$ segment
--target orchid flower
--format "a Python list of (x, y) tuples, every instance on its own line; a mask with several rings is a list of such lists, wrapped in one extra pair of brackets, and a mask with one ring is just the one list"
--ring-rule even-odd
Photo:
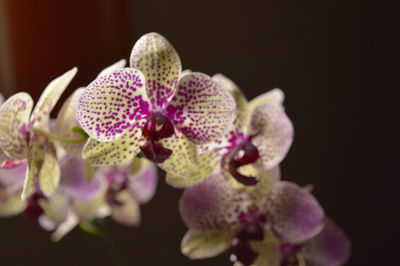
[(56, 241), (61, 239), (67, 233), (71, 230), (81, 221), (89, 221), (97, 217), (106, 215), (101, 209), (102, 203), (104, 199), (104, 193), (105, 189), (97, 180), (93, 180), (89, 185), (85, 181), (85, 170), (83, 161), (78, 157), (67, 156), (60, 161), (61, 173), (60, 184), (52, 195), (46, 196), (36, 187), (31, 195), (27, 198), (27, 206), (24, 213), (25, 217), (34, 225), (39, 225), (46, 230), (55, 232), (52, 235), (52, 239)]
[(216, 152), (217, 155), (212, 163), (215, 165), (219, 162), (225, 176), (232, 176), (240, 183), (246, 185), (255, 185), (258, 181), (260, 177), (252, 176), (247, 176), (240, 172), (244, 166), (252, 166), (267, 170), (276, 167), (283, 159), (288, 151), (293, 139), (293, 127), (291, 122), (285, 113), (282, 104), (284, 96), (282, 91), (278, 89), (272, 90), (257, 97), (248, 103), (247, 100), (238, 87), (230, 80), (221, 74), (218, 74), (212, 77), (234, 96), (237, 106), (237, 116), (234, 122), (230, 127), (225, 136), (212, 143), (198, 146), (198, 152), (201, 154), (211, 150)]
[(234, 188), (220, 173), (215, 173), (200, 184), (186, 189), (180, 201), (180, 210), (183, 220), (189, 229), (182, 241), (181, 250), (189, 258), (198, 259), (216, 256), (231, 247), (231, 251), (237, 261), (245, 265), (279, 265), (280, 255), (280, 243), (285, 242), (293, 244), (301, 243), (317, 235), (323, 229), (323, 211), (314, 197), (305, 190), (290, 182), (279, 181), (279, 168), (274, 168), (264, 173), (258, 184), (254, 186), (243, 186), (239, 189)]
[(155, 166), (151, 163), (144, 159), (135, 160), (135, 164), (122, 167), (109, 167), (99, 168), (92, 181), (88, 184), (86, 183), (85, 168), (85, 163), (79, 156), (68, 156), (60, 161), (61, 169), (61, 178), (59, 187), (51, 196), (47, 197), (38, 190), (29, 197), (27, 201), (27, 206), (25, 210), (25, 215), (31, 223), (36, 224), (49, 231), (54, 231), (51, 238), (55, 241), (59, 240), (76, 226), (80, 223), (90, 222), (95, 219), (110, 216), (116, 221), (125, 225), (133, 226), (140, 224), (140, 214), (139, 205), (148, 202), (154, 194), (157, 182), (157, 175)]
[(78, 69), (74, 68), (52, 81), (46, 88), (42, 94), (32, 113), (33, 101), (30, 95), (24, 92), (18, 93), (12, 96), (3, 103), (0, 108), (0, 147), (7, 156), (15, 160), (27, 159), (28, 165), (22, 196), (24, 200), (31, 192), (33, 187), (38, 180), (41, 192), (47, 196), (51, 195), (57, 187), (60, 179), (60, 169), (57, 158), (56, 150), (52, 140), (46, 135), (49, 131), (49, 117), (50, 113), (68, 84), (76, 74)]
[(122, 224), (130, 226), (138, 225), (140, 222), (140, 211), (139, 206), (148, 202), (154, 196), (157, 183), (157, 170), (154, 164), (147, 160), (142, 158), (138, 158), (131, 164), (120, 166), (101, 167), (97, 172), (94, 179), (104, 180), (107, 184), (105, 202), (110, 209), (111, 217), (116, 221)]
[(170, 43), (163, 37), (156, 33), (149, 33), (140, 38), (133, 47), (130, 59), (130, 68), (125, 68), (100, 77), (91, 83), (84, 91), (79, 100), (77, 115), (80, 125), (91, 138), (85, 146), (82, 155), (84, 159), (97, 166), (122, 164), (128, 162), (140, 152), (147, 158), (155, 163), (168, 172), (187, 180), (197, 172), (202, 170), (199, 164), (204, 163), (197, 157), (194, 144), (201, 144), (210, 142), (220, 138), (233, 121), (236, 113), (236, 107), (233, 97), (216, 82), (207, 75), (200, 73), (186, 73), (182, 75), (180, 58)]

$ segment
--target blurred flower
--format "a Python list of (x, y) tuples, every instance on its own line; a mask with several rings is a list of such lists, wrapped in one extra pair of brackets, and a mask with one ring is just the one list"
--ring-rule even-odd
[(40, 190), (44, 195), (49, 196), (54, 192), (58, 185), (60, 177), (60, 169), (57, 158), (56, 149), (52, 141), (46, 134), (49, 130), (50, 113), (65, 89), (76, 73), (78, 69), (74, 68), (52, 81), (47, 87), (42, 94), (32, 113), (33, 101), (30, 95), (24, 92), (18, 93), (12, 96), (3, 103), (0, 108), (0, 147), (7, 156), (15, 160), (27, 159), (28, 164), (28, 168), (22, 195), (23, 199), (27, 197), (31, 192), (34, 185), (39, 179)]
[(84, 222), (88, 223), (98, 218), (103, 218), (110, 215), (116, 221), (126, 225), (132, 226), (140, 224), (140, 214), (139, 205), (145, 203), (151, 199), (155, 192), (157, 181), (157, 175), (155, 166), (151, 163), (144, 159), (135, 160), (135, 164), (122, 167), (109, 167), (99, 168), (90, 184), (86, 183), (85, 168), (85, 163), (79, 156), (68, 156), (60, 161), (61, 169), (61, 179), (60, 184), (56, 191), (50, 196), (45, 196), (38, 189), (29, 197), (26, 204), (25, 215), (32, 224), (37, 224), (49, 231), (54, 231), (51, 239), (58, 241), (67, 233), (80, 223)]
[(201, 170), (193, 142), (199, 144), (211, 142), (222, 136), (234, 119), (235, 115), (235, 103), (231, 95), (216, 82), (206, 75), (201, 73), (187, 73), (181, 76), (181, 63), (178, 55), (170, 43), (161, 35), (154, 33), (149, 33), (140, 38), (134, 46), (131, 54), (130, 63), (131, 68), (125, 68), (100, 77), (90, 84), (84, 91), (79, 100), (77, 116), (82, 128), (92, 137), (83, 149), (83, 158), (88, 160), (94, 165), (114, 165), (128, 162), (141, 151), (149, 160), (159, 164), (161, 168), (183, 179), (189, 179), (195, 173)]
[(284, 266), (294, 265), (321, 266), (337, 266), (342, 265), (348, 260), (350, 249), (350, 245), (348, 239), (344, 234), (330, 219), (326, 218), (324, 221), (324, 226), (322, 231), (316, 236), (306, 241), (296, 245), (285, 243), (281, 243), (280, 249), (281, 251), (281, 265)]
[(212, 143), (204, 145), (198, 146), (199, 153), (214, 151), (216, 155), (212, 164), (220, 163), (225, 175), (234, 177), (240, 183), (246, 185), (255, 185), (258, 181), (259, 177), (253, 176), (248, 176), (241, 172), (243, 166), (250, 165), (267, 170), (276, 167), (283, 159), (288, 151), (293, 139), (293, 127), (291, 122), (285, 113), (282, 104), (284, 96), (282, 91), (278, 89), (272, 90), (257, 97), (248, 103), (247, 100), (238, 87), (230, 80), (221, 74), (218, 74), (212, 77), (234, 96), (237, 106), (237, 116), (234, 122), (230, 127), (227, 133), (221, 138)]
[(252, 264), (261, 265), (279, 265), (280, 255), (280, 243), (285, 242), (293, 244), (301, 243), (315, 236), (322, 230), (324, 213), (320, 206), (311, 194), (292, 183), (279, 180), (279, 170), (275, 168), (264, 173), (263, 177), (257, 185), (234, 189), (221, 174), (214, 174), (200, 184), (186, 189), (180, 201), (180, 213), (189, 230), (183, 239), (181, 248), (183, 253), (193, 259), (212, 257), (217, 255), (232, 246), (231, 251), (239, 262), (248, 265)]

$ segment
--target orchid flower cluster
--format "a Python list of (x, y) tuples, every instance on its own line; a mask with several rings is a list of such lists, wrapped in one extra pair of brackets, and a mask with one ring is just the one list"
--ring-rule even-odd
[(32, 98), (28, 93), (18, 92), (0, 105), (0, 215), (6, 217), (22, 213), (32, 223), (52, 232), (51, 238), (57, 241), (79, 224), (83, 228), (96, 219), (110, 217), (121, 224), (135, 226), (140, 224), (140, 205), (149, 201), (155, 193), (157, 182), (157, 166), (166, 172), (166, 182), (173, 187), (185, 189), (179, 204), (181, 216), (188, 229), (180, 244), (182, 253), (192, 259), (211, 258), (229, 249), (233, 265), (308, 265), (332, 266), (345, 264), (349, 254), (349, 242), (343, 232), (328, 218), (308, 187), (301, 187), (291, 182), (280, 180), (279, 165), (289, 150), (293, 137), (293, 126), (283, 107), (284, 94), (280, 89), (274, 89), (248, 101), (235, 83), (220, 73), (212, 76), (188, 70), (182, 71), (181, 61), (173, 46), (163, 37), (155, 32), (141, 37), (133, 47), (128, 68), (124, 59), (104, 69), (88, 86), (77, 89), (64, 103), (56, 118), (51, 120), (50, 113), (77, 71), (75, 67), (49, 83), (34, 108)]

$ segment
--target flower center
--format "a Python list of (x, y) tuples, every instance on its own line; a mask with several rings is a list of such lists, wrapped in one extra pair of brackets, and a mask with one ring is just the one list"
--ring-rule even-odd
[(162, 139), (171, 137), (174, 133), (174, 126), (172, 122), (165, 116), (160, 112), (154, 112), (146, 123), (142, 131), (142, 136), (148, 141), (144, 145), (140, 147), (143, 154), (150, 160), (156, 163), (162, 163), (172, 154), (172, 150), (164, 147), (160, 142)]
[(238, 170), (239, 167), (255, 162), (259, 157), (259, 153), (257, 148), (248, 140), (235, 146), (233, 150), (231, 159), (228, 164), (229, 168), (229, 171), (234, 178), (239, 182), (245, 185), (251, 186), (257, 184), (258, 180), (254, 177), (242, 175)]
[(301, 248), (297, 245), (293, 245), (288, 243), (282, 243), (280, 249), (281, 249), (282, 259), (281, 266), (299, 265), (299, 262), (296, 256), (296, 254), (299, 250)]
[(34, 225), (38, 225), (39, 219), (39, 218), (44, 212), (42, 207), (40, 206), (39, 201), (41, 199), (45, 199), (45, 196), (40, 192), (35, 192), (34, 194), (30, 196), (27, 202), (27, 206), (24, 212), (25, 216), (30, 223)]
[(232, 252), (236, 257), (239, 262), (245, 265), (252, 265), (259, 254), (253, 250), (250, 245), (250, 241), (262, 241), (264, 238), (264, 234), (263, 227), (267, 220), (264, 214), (258, 214), (258, 209), (254, 207), (249, 207), (247, 212), (241, 212), (238, 217), (238, 219), (241, 224), (241, 228), (237, 234), (235, 239), (232, 245)]
[(108, 188), (106, 194), (106, 198), (107, 202), (111, 205), (122, 206), (123, 204), (124, 203), (117, 198), (118, 193), (128, 188), (128, 179), (126, 175), (117, 171), (112, 171), (106, 175), (106, 178), (108, 182)]

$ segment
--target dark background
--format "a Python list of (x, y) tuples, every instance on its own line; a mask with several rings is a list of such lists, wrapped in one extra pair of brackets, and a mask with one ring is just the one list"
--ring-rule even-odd
[[(399, 193), (398, 155), (395, 151), (398, 117), (394, 118), (397, 107), (390, 94), (398, 88), (396, 64), (389, 49), (391, 36), (398, 35), (398, 28), (394, 26), (394, 8), (386, 1), (238, 1), (87, 1), (21, 1), (7, 0), (4, 5), (11, 45), (13, 79), (16, 85), (15, 91), (28, 91), (36, 100), (49, 81), (74, 66), (78, 66), (79, 71), (63, 99), (77, 87), (88, 84), (101, 69), (122, 58), (129, 58), (130, 50), (137, 39), (145, 33), (153, 31), (161, 33), (172, 43), (180, 55), (184, 67), (209, 74), (222, 73), (233, 79), (243, 90), (249, 99), (275, 87), (282, 88), (286, 95), (285, 107), (295, 126), (295, 141), (287, 157), (282, 164), (283, 179), (295, 181), (301, 185), (314, 184), (314, 192), (327, 213), (344, 229), (352, 243), (352, 254), (348, 265), (394, 265), (398, 263), (400, 220), (398, 213)], [(126, 254), (130, 265), (230, 265), (227, 254), (209, 260), (191, 261), (180, 254), (180, 241), (186, 230), (179, 216), (177, 205), (181, 192), (166, 185), (162, 173), (156, 195), (150, 203), (142, 207), (143, 223), (139, 228), (130, 228), (111, 223), (110, 228)], [(59, 243), (52, 243), (47, 233), (26, 223), (22, 217), (0, 219), (0, 265), (8, 265), (112, 265), (111, 261), (103, 242), (76, 229)], [(13, 88), (1, 89), (9, 95)]]

